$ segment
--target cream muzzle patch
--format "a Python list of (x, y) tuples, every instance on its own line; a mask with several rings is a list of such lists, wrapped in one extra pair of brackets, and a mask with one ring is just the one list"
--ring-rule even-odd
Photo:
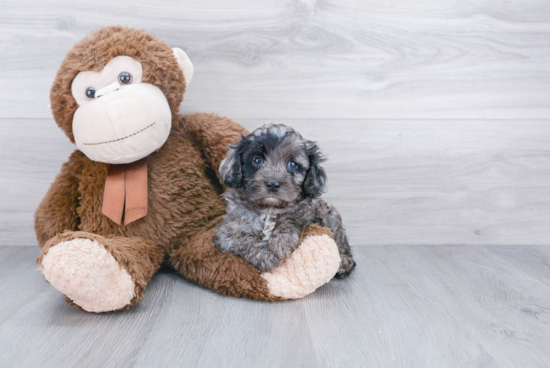
[(172, 118), (170, 107), (166, 98), (159, 88), (151, 84), (141, 83), (142, 73), (142, 64), (127, 56), (120, 56), (111, 60), (100, 73), (87, 71), (79, 73), (72, 83), (72, 92), (79, 106), (73, 117), (73, 131), (77, 147), (91, 160), (111, 164), (122, 164), (135, 162), (149, 155), (161, 147), (169, 136)]

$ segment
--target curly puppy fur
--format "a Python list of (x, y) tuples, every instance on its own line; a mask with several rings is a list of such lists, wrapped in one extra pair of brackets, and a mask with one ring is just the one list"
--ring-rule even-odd
[(269, 124), (256, 130), (246, 137), (242, 136), (240, 142), (231, 148), (227, 156), (220, 164), (219, 173), (222, 180), (230, 189), (223, 194), (227, 205), (227, 212), (222, 223), (217, 227), (213, 244), (223, 252), (228, 252), (243, 258), (260, 270), (269, 272), (284, 262), (298, 246), (300, 235), (308, 226), (315, 223), (331, 228), (341, 257), (341, 265), (335, 277), (346, 278), (355, 267), (349, 243), (343, 226), (341, 217), (335, 208), (320, 198), (326, 183), (326, 174), (321, 164), (324, 160), (316, 143), (305, 139), (297, 132), (288, 126)]

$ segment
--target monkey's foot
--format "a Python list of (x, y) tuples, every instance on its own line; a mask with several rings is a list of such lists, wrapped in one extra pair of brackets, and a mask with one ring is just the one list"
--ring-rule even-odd
[(306, 236), (298, 249), (293, 252), (291, 256), (285, 260), (284, 264), (278, 267), (271, 272), (262, 273), (262, 277), (267, 280), (270, 293), (275, 296), (285, 299), (294, 299), (301, 298), (313, 292), (319, 287), (330, 281), (335, 275), (338, 270), (341, 261), (336, 243), (327, 234), (322, 235), (314, 235)]
[(49, 283), (68, 297), (72, 302), (88, 312), (104, 312), (118, 310), (129, 304), (135, 296), (135, 285), (130, 275), (98, 241), (85, 238), (78, 238), (62, 242), (50, 248), (41, 261), (43, 275)]

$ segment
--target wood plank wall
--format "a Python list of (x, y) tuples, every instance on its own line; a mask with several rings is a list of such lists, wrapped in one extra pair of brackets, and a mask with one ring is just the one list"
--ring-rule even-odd
[(295, 126), (306, 137), (317, 140), (328, 156), (329, 190), (325, 198), (341, 209), (353, 246), (443, 244), (550, 244), (550, 3), (544, 0), (420, 0), (407, 2), (394, 0), (315, 0), (278, 1), (272, 0), (116, 1), (29, 0), (0, 2), (0, 245), (36, 245), (32, 221), (33, 212), (73, 147), (53, 122), (49, 108), (49, 87), (62, 60), (73, 44), (97, 28), (117, 24), (141, 28), (186, 51), (196, 66), (196, 74), (181, 107), (183, 113), (201, 111), (223, 113), (251, 129), (271, 121)]

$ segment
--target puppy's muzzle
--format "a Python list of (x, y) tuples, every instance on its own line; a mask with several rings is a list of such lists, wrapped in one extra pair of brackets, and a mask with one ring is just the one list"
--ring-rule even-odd
[(279, 181), (272, 179), (268, 179), (265, 184), (268, 191), (274, 193), (279, 191), (280, 187), (281, 186)]

